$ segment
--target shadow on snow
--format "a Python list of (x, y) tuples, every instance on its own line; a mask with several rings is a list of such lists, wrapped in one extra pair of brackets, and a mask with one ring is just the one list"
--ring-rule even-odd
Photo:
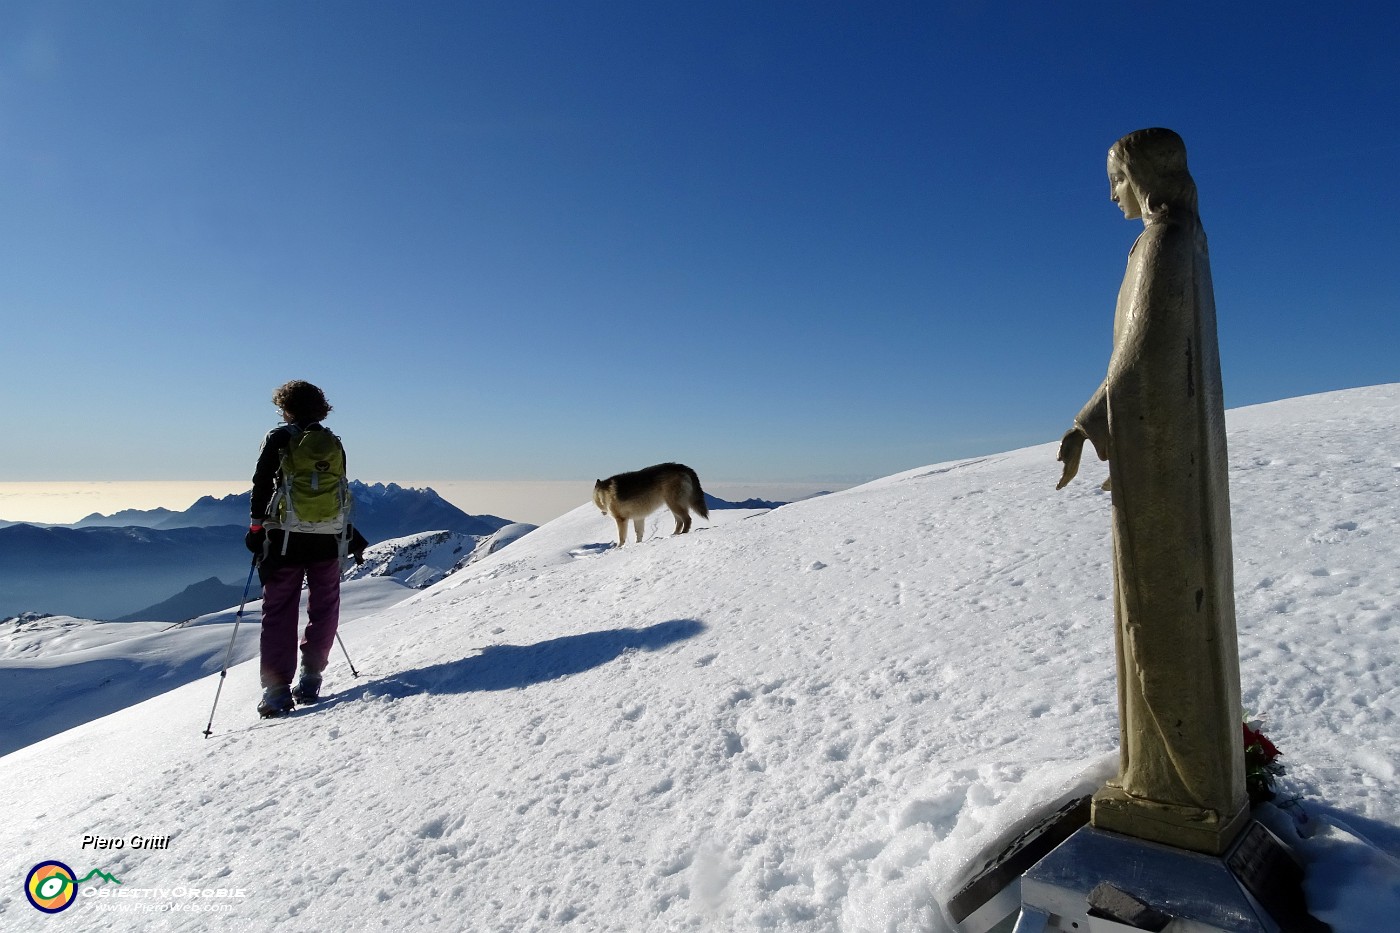
[(633, 651), (656, 651), (705, 631), (703, 623), (693, 619), (677, 619), (640, 629), (625, 628), (560, 637), (530, 645), (493, 645), (483, 648), (479, 654), (386, 677), (326, 698), (319, 708), (368, 697), (404, 697), (419, 694), (445, 694), (518, 689), (595, 669)]

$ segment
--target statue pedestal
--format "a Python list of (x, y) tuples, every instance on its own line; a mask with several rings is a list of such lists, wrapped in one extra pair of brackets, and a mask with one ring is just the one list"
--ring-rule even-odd
[(1068, 931), (1079, 933), (1130, 933), (1146, 929), (1173, 933), (1318, 933), (1331, 929), (1308, 914), (1302, 893), (1302, 870), (1286, 847), (1262, 824), (1252, 821), (1223, 856), (1209, 856), (1089, 827), (1081, 829), (1021, 876), (1021, 911), (1013, 933)]
[(1213, 811), (1155, 803), (1132, 797), (1112, 785), (1101, 788), (1093, 797), (1091, 823), (1092, 827), (1209, 855), (1224, 855), (1246, 826), (1250, 817), (1248, 804), (1244, 803), (1236, 813), (1223, 820)]

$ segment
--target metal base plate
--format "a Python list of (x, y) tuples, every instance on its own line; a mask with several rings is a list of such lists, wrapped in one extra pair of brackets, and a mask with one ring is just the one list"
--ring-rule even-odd
[(1284, 845), (1260, 823), (1251, 823), (1225, 857), (1207, 856), (1088, 827), (1081, 829), (1021, 877), (1022, 922), (1016, 928), (1085, 932), (1142, 929), (1091, 913), (1089, 894), (1104, 882), (1171, 918), (1163, 933), (1320, 933), (1330, 928), (1308, 915), (1301, 894), (1302, 871)]

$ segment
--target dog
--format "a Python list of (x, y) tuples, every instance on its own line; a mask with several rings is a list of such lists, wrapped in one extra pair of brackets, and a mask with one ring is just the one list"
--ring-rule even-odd
[(593, 501), (604, 515), (610, 515), (616, 521), (620, 547), (625, 544), (628, 520), (633, 522), (636, 544), (642, 541), (645, 519), (663, 504), (671, 511), (676, 520), (675, 534), (686, 534), (691, 528), (691, 510), (708, 521), (708, 512), (698, 475), (690, 467), (677, 463), (662, 463), (633, 472), (623, 473), (595, 481)]

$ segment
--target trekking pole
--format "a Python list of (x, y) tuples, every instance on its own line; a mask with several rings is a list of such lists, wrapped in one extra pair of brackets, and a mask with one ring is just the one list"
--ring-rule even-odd
[(352, 662), (338, 631), (336, 632), (336, 638), (346, 658), (354, 677), (358, 678), (360, 674), (355, 668)]
[(248, 597), (254, 572), (258, 563), (258, 556), (254, 555), (240, 605), (236, 615), (233, 630), (220, 673), (220, 678), (209, 721), (203, 733), (206, 739), (212, 735), (212, 724), (233, 649), (237, 633)]

